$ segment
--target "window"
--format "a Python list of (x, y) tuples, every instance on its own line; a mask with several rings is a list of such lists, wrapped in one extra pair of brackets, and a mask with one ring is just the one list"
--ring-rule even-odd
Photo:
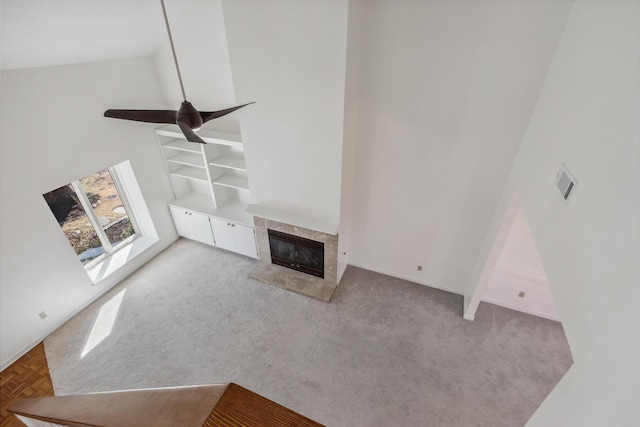
[(131, 214), (131, 210), (122, 190), (115, 167), (110, 167), (73, 182), (43, 195), (59, 224), (82, 264), (87, 268), (92, 266), (107, 255), (114, 252), (134, 239), (139, 235), (138, 228)]

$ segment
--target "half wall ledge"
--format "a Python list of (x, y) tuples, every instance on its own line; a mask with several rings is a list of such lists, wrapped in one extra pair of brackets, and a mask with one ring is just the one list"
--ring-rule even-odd
[(281, 211), (267, 206), (254, 204), (249, 206), (246, 210), (246, 212), (256, 216), (282, 223), (304, 228), (315, 231), (331, 235), (337, 235), (339, 226), (340, 225), (330, 222), (303, 217), (302, 216)]

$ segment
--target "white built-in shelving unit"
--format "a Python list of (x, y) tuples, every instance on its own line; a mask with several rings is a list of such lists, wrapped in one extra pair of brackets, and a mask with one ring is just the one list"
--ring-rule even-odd
[(243, 147), (239, 133), (204, 129), (200, 130), (199, 134), (206, 144), (187, 142), (177, 126), (166, 126), (156, 130), (161, 145), (176, 198), (172, 205), (177, 206), (253, 226), (253, 216), (245, 212), (250, 200), (249, 187)]
[[(202, 129), (197, 133), (207, 144), (188, 142), (178, 127), (172, 124), (156, 130), (176, 199), (170, 203), (171, 211), (179, 234), (189, 238), (194, 238), (194, 230), (188, 230), (189, 221), (193, 222), (202, 217), (192, 214), (203, 214), (210, 218), (211, 227), (220, 230), (220, 224), (225, 223), (236, 236), (236, 245), (215, 243), (215, 245), (251, 256), (257, 257), (248, 240), (249, 228), (253, 237), (253, 216), (246, 212), (250, 200), (249, 185), (242, 141), (239, 133), (206, 129)], [(209, 236), (203, 236), (199, 241), (209, 243)], [(229, 236), (223, 239), (219, 231), (220, 241), (229, 241)], [(202, 233), (202, 223), (197, 227), (198, 233)], [(255, 247), (255, 238), (251, 238)], [(185, 216), (179, 217), (182, 212)]]

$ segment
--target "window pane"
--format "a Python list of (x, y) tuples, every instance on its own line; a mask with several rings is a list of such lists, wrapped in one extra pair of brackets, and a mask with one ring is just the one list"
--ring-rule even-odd
[(83, 264), (85, 264), (105, 252), (97, 235), (72, 186), (68, 185), (59, 188), (43, 195), (67, 238)]
[(135, 231), (108, 168), (101, 171), (88, 176), (80, 180), (81, 187), (87, 196), (106, 235), (110, 243), (115, 246), (119, 243), (135, 233)]

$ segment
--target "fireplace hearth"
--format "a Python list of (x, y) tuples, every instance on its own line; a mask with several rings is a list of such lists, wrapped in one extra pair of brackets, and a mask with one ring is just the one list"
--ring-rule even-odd
[(338, 254), (338, 235), (310, 229), (254, 215), (254, 221), (258, 246), (259, 261), (251, 271), (249, 277), (277, 287), (281, 288), (325, 302), (329, 302), (338, 284), (338, 272), (337, 268)]
[(310, 274), (317, 277), (324, 278), (324, 243), (277, 231), (268, 229), (269, 243), (272, 263), (288, 268)]

